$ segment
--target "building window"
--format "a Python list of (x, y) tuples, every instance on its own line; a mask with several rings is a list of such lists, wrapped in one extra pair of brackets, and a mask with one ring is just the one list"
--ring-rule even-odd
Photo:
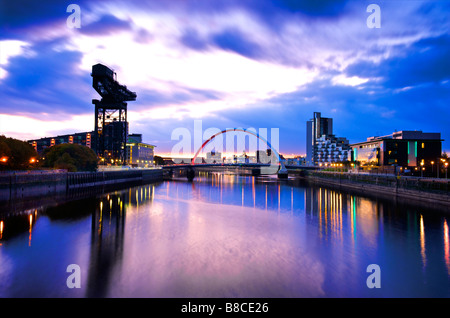
[(425, 145), (422, 141), (422, 146), (421, 144), (423, 150), (424, 147), (425, 149)]

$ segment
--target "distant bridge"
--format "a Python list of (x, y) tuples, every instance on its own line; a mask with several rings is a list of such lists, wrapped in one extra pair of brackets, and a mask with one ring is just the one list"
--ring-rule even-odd
[(163, 174), (165, 178), (172, 178), (175, 172), (176, 173), (181, 176), (186, 176), (188, 180), (192, 181), (195, 177), (197, 171), (223, 172), (233, 170), (239, 174), (244, 175), (258, 176), (261, 175), (278, 175), (279, 178), (287, 178), (289, 173), (299, 173), (303, 170), (317, 169), (312, 167), (296, 166), (284, 166), (284, 164), (277, 164), (247, 163), (233, 163), (229, 164), (215, 163), (197, 163), (195, 164), (179, 164), (163, 166)]
[[(191, 164), (181, 164), (165, 167), (165, 176), (171, 176), (176, 169), (185, 170), (188, 180), (193, 180), (195, 176), (195, 170), (214, 167), (216, 169), (229, 169), (229, 168), (245, 170), (246, 171), (251, 171), (251, 175), (261, 175), (278, 174), (279, 178), (288, 178), (288, 172), (284, 164), (281, 160), (280, 156), (277, 150), (271, 146), (271, 144), (257, 133), (252, 131), (241, 128), (230, 128), (221, 131), (213, 135), (202, 144), (195, 154), (191, 161)], [(216, 164), (211, 163), (202, 164), (196, 163), (197, 157), (207, 144), (213, 140), (218, 136), (229, 132), (242, 132), (256, 137), (267, 145), (276, 155), (278, 163), (264, 164), (259, 163), (229, 164)]]

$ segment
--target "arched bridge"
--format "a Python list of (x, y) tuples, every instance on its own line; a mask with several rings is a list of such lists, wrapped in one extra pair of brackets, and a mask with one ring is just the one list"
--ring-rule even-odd
[[(195, 154), (191, 161), (191, 164), (182, 164), (167, 166), (163, 168), (167, 175), (173, 175), (173, 172), (177, 169), (185, 169), (188, 180), (193, 180), (195, 176), (195, 168), (219, 167), (241, 169), (251, 172), (252, 175), (269, 174), (277, 174), (279, 178), (288, 178), (288, 172), (284, 164), (281, 160), (278, 151), (271, 146), (269, 142), (254, 132), (240, 128), (229, 128), (221, 131), (213, 135), (202, 144)], [(230, 132), (241, 132), (255, 136), (266, 144), (276, 155), (277, 161), (276, 163), (264, 164), (259, 163), (231, 164), (196, 163), (196, 159), (205, 146), (218, 136)]]

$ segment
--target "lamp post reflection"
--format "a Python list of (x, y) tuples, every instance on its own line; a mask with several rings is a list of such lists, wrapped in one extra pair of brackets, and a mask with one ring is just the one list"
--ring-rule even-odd
[(125, 225), (125, 211), (121, 203), (125, 198), (119, 199), (120, 195), (109, 195), (106, 197), (102, 198), (92, 216), (91, 244), (90, 261), (88, 280), (87, 297), (105, 297), (108, 290), (112, 272), (116, 264), (121, 260), (123, 253), (123, 245)]
[(87, 297), (106, 297), (109, 290), (112, 277), (114, 271), (121, 262), (123, 257), (125, 230), (126, 209), (130, 206), (135, 206), (137, 211), (140, 204), (153, 201), (154, 185), (149, 185), (136, 188), (132, 190), (115, 193), (111, 193), (100, 199), (95, 210), (92, 214), (92, 220), (90, 261), (90, 265), (88, 279)]

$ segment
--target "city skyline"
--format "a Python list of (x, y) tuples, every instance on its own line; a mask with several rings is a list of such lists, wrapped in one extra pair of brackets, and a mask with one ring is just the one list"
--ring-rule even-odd
[[(321, 1), (320, 5), (302, 1), (175, 1), (169, 3), (128, 1), (79, 2), (81, 27), (69, 27), (71, 11), (67, 9), (71, 2), (42, 1), (38, 4), (2, 3), (0, 14), (3, 31), (0, 38), (0, 134), (24, 140), (93, 130), (94, 122), (92, 99), (98, 97), (92, 86), (91, 66), (101, 62), (117, 71), (118, 81), (137, 93), (137, 100), (128, 106), (130, 132), (142, 134), (144, 141), (157, 146), (155, 153), (169, 153), (177, 141), (171, 140), (172, 131), (181, 127), (193, 131), (195, 120), (202, 120), (203, 128), (279, 128), (279, 153), (304, 155), (306, 151), (306, 123), (316, 111), (333, 119), (334, 134), (347, 138), (352, 143), (365, 141), (367, 137), (387, 135), (394, 131), (413, 130), (442, 133), (443, 151), (449, 151), (450, 134), (448, 127), (450, 93), (450, 43), (448, 14), (450, 5), (444, 1)], [(369, 27), (368, 20), (371, 15), (367, 7), (372, 3), (379, 5), (381, 22), (379, 28)]]

